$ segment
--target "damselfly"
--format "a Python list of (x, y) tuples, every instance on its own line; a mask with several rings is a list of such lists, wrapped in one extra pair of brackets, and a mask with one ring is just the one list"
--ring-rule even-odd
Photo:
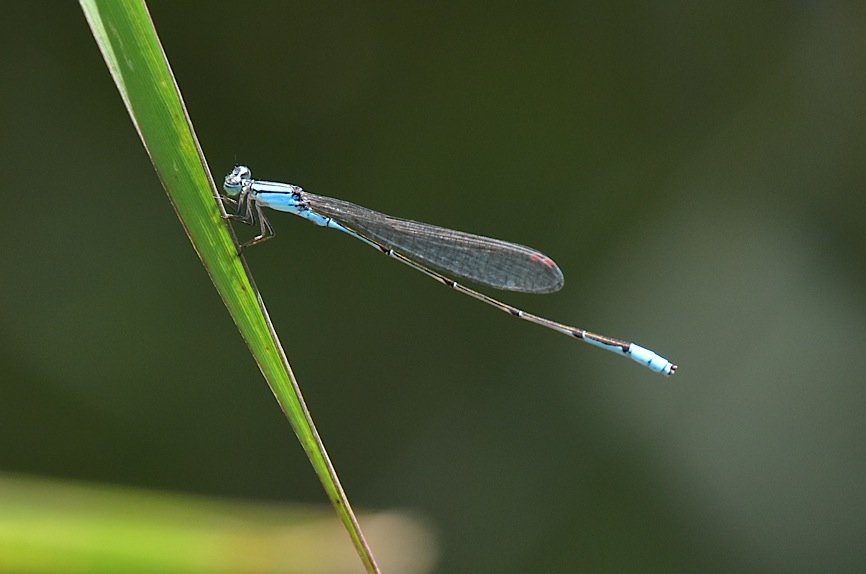
[(497, 289), (531, 293), (548, 293), (558, 291), (564, 284), (563, 274), (552, 259), (533, 249), (516, 244), (389, 216), (345, 201), (311, 194), (296, 185), (252, 180), (249, 168), (239, 165), (224, 179), (225, 202), (234, 209), (228, 217), (249, 224), (259, 223), (259, 234), (242, 245), (241, 249), (269, 239), (274, 235), (273, 229), (262, 211), (263, 207), (295, 214), (321, 226), (337, 229), (354, 237), (451, 288), (515, 316), (628, 357), (652, 370), (670, 376), (678, 367), (652, 351), (635, 344), (595, 334), (528, 313), (456, 282), (439, 271)]

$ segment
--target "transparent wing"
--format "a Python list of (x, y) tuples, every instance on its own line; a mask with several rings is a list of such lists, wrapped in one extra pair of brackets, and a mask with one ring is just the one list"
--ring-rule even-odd
[(304, 197), (313, 211), (332, 218), (352, 230), (386, 247), (439, 270), (477, 283), (499, 289), (531, 293), (548, 293), (558, 291), (564, 284), (563, 274), (552, 260), (538, 251), (521, 245), (408, 220), (392, 217), (348, 202), (304, 192)]

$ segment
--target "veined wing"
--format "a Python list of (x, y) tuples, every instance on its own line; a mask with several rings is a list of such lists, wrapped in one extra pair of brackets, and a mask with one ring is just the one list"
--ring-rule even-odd
[(449, 274), (498, 289), (532, 293), (548, 293), (558, 291), (564, 284), (563, 274), (551, 259), (539, 252), (526, 246), (389, 216), (345, 201), (303, 192), (303, 196), (311, 209), (384, 246), (417, 261)]

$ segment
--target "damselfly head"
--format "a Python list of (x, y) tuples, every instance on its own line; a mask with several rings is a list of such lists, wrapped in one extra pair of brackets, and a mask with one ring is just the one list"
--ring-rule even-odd
[(251, 172), (249, 168), (242, 165), (237, 165), (226, 177), (224, 181), (224, 190), (227, 195), (234, 197), (239, 195), (243, 190), (243, 189), (251, 179)]

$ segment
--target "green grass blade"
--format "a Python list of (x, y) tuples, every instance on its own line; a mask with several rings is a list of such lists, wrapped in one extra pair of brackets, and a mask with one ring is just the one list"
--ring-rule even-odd
[(319, 437), (277, 337), (245, 263), (236, 254), (234, 237), (223, 219), (214, 184), (188, 117), (178, 89), (144, 2), (131, 0), (79, 0), (113, 78), (158, 175), (194, 247), (284, 412), (290, 421), (341, 520), (347, 529), (368, 571), (378, 572), (377, 566)]

